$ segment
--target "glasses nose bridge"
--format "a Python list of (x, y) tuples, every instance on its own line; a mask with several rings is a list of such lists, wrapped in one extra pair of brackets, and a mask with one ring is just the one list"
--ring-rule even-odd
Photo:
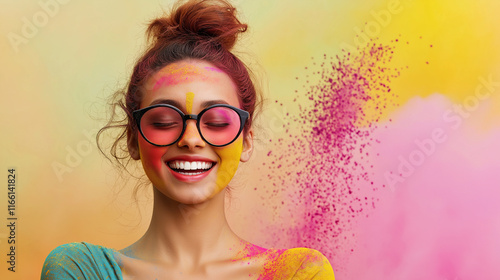
[(184, 126), (184, 131), (181, 136), (182, 137), (184, 137), (184, 135), (186, 132), (188, 125), (188, 120), (194, 120), (195, 122), (194, 124), (196, 128), (196, 130), (200, 135), (201, 137), (201, 133), (200, 132), (198, 128), (198, 115), (194, 114), (186, 114), (183, 116)]
[(185, 116), (184, 114), (184, 118), (183, 116), (185, 123), (188, 120), (192, 119), (196, 121), (198, 120), (198, 115), (194, 114), (186, 114)]
[(195, 122), (195, 126), (198, 126), (198, 115), (192, 114), (187, 114), (183, 116), (184, 126), (185, 127), (187, 128), (187, 123), (188, 125), (187, 121), (190, 120), (194, 120)]

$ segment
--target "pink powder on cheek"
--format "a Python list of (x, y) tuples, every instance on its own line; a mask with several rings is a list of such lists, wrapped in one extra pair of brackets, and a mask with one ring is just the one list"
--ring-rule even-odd
[(139, 135), (139, 149), (141, 161), (145, 172), (153, 183), (157, 182), (158, 180), (162, 180), (159, 175), (162, 171), (165, 165), (165, 163), (161, 160), (166, 151), (167, 147), (157, 147), (149, 143), (143, 139), (141, 135)]

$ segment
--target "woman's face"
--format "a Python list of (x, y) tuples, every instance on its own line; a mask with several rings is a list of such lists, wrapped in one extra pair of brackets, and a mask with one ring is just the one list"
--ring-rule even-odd
[[(176, 143), (166, 147), (158, 147), (149, 143), (138, 133), (137, 137), (138, 145), (129, 145), (130, 154), (135, 159), (141, 159), (144, 170), (156, 189), (171, 199), (186, 204), (196, 204), (211, 198), (225, 188), (234, 175), (240, 161), (248, 161), (253, 147), (251, 130), (244, 136), (242, 132), (233, 143), (223, 147), (214, 147), (205, 142), (201, 137), (197, 129), (195, 120), (188, 120), (184, 134)], [(167, 65), (146, 81), (144, 88), (144, 94), (139, 108), (143, 108), (156, 104), (169, 104), (175, 106), (185, 114), (198, 114), (205, 108), (214, 104), (227, 104), (241, 109), (236, 87), (229, 76), (211, 64), (203, 61), (193, 60), (185, 60)], [(179, 166), (186, 166), (188, 162), (192, 165), (201, 163), (202, 169), (211, 168), (202, 172), (180, 171)]]

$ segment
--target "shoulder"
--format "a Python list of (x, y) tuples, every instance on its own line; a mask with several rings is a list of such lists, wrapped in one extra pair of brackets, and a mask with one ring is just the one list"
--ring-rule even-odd
[(88, 250), (84, 243), (80, 242), (75, 242), (73, 243), (69, 243), (61, 245), (60, 245), (54, 249), (50, 252), (47, 258), (51, 257), (52, 258), (62, 257), (75, 255), (86, 254)]
[(334, 279), (334, 275), (333, 270), (327, 258), (320, 252), (316, 250), (308, 248), (292, 248), (283, 252), (277, 260), (276, 264), (281, 267), (282, 277), (286, 279), (296, 278), (299, 279), (313, 279), (317, 280), (322, 279)]
[(77, 242), (60, 245), (50, 252), (45, 260), (42, 271), (41, 280), (64, 279), (99, 279), (102, 275), (101, 271), (109, 266), (116, 269), (117, 265), (109, 264), (110, 262), (114, 262), (114, 260), (107, 251), (110, 249), (84, 242), (75, 243)]
[(42, 271), (41, 279), (74, 279), (83, 278), (83, 274), (79, 268), (79, 264), (87, 259), (88, 251), (83, 243), (69, 243), (58, 246), (49, 253), (45, 260)]

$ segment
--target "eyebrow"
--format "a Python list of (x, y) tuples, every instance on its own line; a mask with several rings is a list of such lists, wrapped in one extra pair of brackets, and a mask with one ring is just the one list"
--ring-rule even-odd
[(158, 104), (166, 104), (171, 105), (180, 109), (182, 108), (182, 105), (178, 102), (174, 100), (168, 99), (157, 99), (159, 100), (154, 100), (149, 106), (155, 105)]
[(225, 104), (229, 105), (226, 101), (222, 100), (208, 100), (210, 101), (206, 101), (201, 104), (201, 107), (204, 108), (208, 107), (212, 105), (221, 104)]
[[(157, 99), (159, 100), (155, 100), (150, 104), (148, 105), (150, 106), (158, 104), (166, 104), (174, 106), (180, 109), (182, 109), (183, 108), (180, 102), (175, 101), (177, 100), (167, 99)], [(201, 107), (204, 108), (214, 105), (219, 104), (225, 104), (229, 105), (226, 101), (222, 100), (210, 100), (201, 103)]]

